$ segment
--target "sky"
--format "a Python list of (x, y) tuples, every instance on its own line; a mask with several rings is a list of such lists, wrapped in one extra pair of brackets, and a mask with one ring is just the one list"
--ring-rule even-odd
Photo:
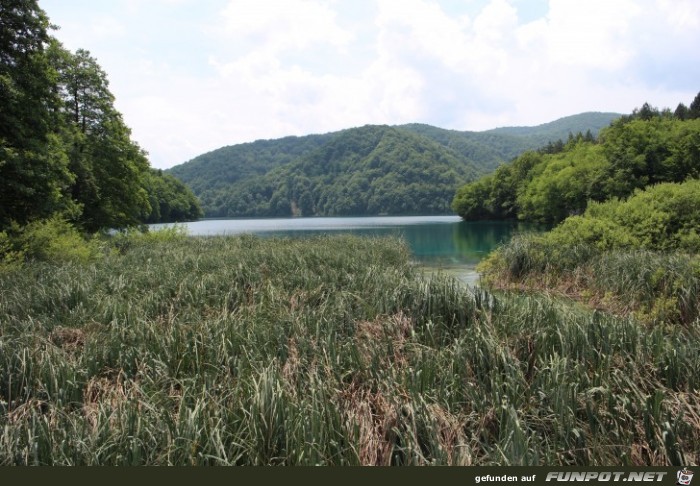
[(39, 5), (59, 29), (53, 33), (69, 50), (87, 49), (107, 73), (116, 106), (132, 131), (132, 138), (148, 152), (152, 167), (166, 169), (223, 146), (287, 136), (323, 133), (370, 124), (426, 123), (443, 128), (478, 131), (504, 126), (532, 126), (586, 111), (629, 113), (646, 102), (658, 108), (675, 108), (681, 101), (688, 106), (700, 90), (700, 2), (694, 0), (102, 0), (39, 0)]

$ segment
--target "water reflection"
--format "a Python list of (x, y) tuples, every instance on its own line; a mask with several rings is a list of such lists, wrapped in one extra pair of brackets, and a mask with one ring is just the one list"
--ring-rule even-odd
[(422, 228), (405, 228), (403, 234), (417, 259), (430, 271), (439, 271), (448, 273), (469, 284), (474, 284), (479, 280), (475, 267), (481, 260), (502, 243), (506, 242), (517, 233), (531, 231), (540, 231), (536, 225), (514, 222), (465, 222), (461, 221), (447, 225), (438, 225)]

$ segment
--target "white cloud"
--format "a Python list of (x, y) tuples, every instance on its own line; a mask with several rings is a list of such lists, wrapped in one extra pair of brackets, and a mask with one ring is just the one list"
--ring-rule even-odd
[(531, 10), (529, 0), (482, 0), (478, 3), (438, 0), (355, 0), (350, 2), (311, 0), (231, 0), (215, 3), (190, 0), (124, 0), (112, 3), (71, 0), (41, 0), (53, 21), (64, 27), (56, 35), (72, 48), (87, 47), (109, 74), (118, 105), (137, 140), (151, 153), (154, 166), (167, 167), (218, 147), (257, 139), (325, 132), (364, 124), (422, 122), (450, 128), (478, 130), (507, 125), (533, 125), (583, 111), (629, 111), (647, 101), (662, 108), (693, 100), (700, 77), (700, 4), (695, 0), (547, 0)]
[(539, 32), (544, 39), (549, 60), (553, 63), (574, 66), (580, 69), (585, 68), (622, 69), (633, 54), (633, 46), (629, 41), (629, 33), (632, 25), (637, 22), (642, 10), (633, 0), (589, 0), (585, 2), (574, 2), (567, 0), (551, 0), (549, 13), (545, 22), (539, 25), (544, 28)]
[(483, 9), (474, 22), (474, 31), (475, 37), (486, 45), (492, 46), (501, 45), (508, 40), (511, 35), (513, 30), (517, 28), (518, 17), (517, 16), (517, 11), (507, 0), (494, 0)]
[(675, 29), (687, 30), (700, 28), (700, 4), (695, 0), (658, 0), (657, 4), (659, 9), (666, 18), (667, 24)]
[(378, 14), (375, 21), (378, 31), (379, 44), (378, 48), (380, 55), (389, 58), (396, 54), (404, 53), (438, 58), (448, 66), (454, 67), (460, 64), (465, 54), (453, 47), (466, 45), (467, 39), (463, 28), (469, 25), (469, 17), (451, 18), (435, 2), (422, 0), (406, 0), (398, 3), (392, 0), (378, 0)]
[(112, 41), (125, 36), (127, 32), (127, 29), (123, 22), (110, 16), (103, 15), (93, 18), (89, 25), (84, 27), (90, 30), (90, 38), (102, 41)]
[(262, 49), (277, 51), (307, 48), (315, 43), (322, 42), (338, 47), (347, 45), (352, 40), (352, 34), (339, 26), (336, 21), (336, 14), (327, 4), (311, 0), (231, 0), (221, 13), (223, 20), (223, 31), (233, 39), (247, 38), (259, 43)]

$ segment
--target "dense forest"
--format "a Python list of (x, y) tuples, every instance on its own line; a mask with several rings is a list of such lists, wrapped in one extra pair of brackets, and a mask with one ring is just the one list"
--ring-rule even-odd
[(443, 214), (449, 211), (451, 200), (457, 187), (479, 175), (477, 168), (463, 162), (457, 155), (432, 141), (410, 133), (386, 126), (368, 126), (341, 131), (321, 147), (306, 154), (285, 165), (279, 166), (260, 177), (245, 179), (236, 184), (218, 191), (204, 192), (201, 197), (208, 216), (293, 216), (389, 214)]
[(548, 123), (531, 127), (503, 127), (481, 132), (447, 130), (422, 124), (409, 124), (401, 127), (426, 136), (452, 149), (488, 172), (492, 172), (505, 161), (509, 161), (528, 150), (538, 149), (549, 144), (555, 144), (562, 140), (566, 140), (571, 134), (588, 133), (594, 136), (613, 121), (622, 115), (615, 113), (587, 112), (562, 118)]
[(131, 139), (130, 130), (115, 107), (106, 74), (87, 50), (71, 52), (49, 33), (53, 26), (35, 0), (3, 0), (0, 4), (0, 231), (16, 235), (27, 225), (38, 225), (47, 220), (61, 221), (80, 231), (93, 232), (104, 229), (118, 229), (146, 223), (195, 219), (202, 214), (197, 200), (189, 189), (170, 175), (151, 168), (145, 152)]
[(700, 93), (688, 108), (682, 102), (673, 113), (670, 109), (660, 110), (645, 104), (630, 115), (621, 117), (599, 133), (597, 138), (589, 134), (570, 137), (567, 143), (549, 144), (539, 150), (525, 152), (510, 163), (498, 167), (493, 173), (460, 188), (453, 202), (453, 210), (467, 220), (510, 219), (516, 218), (551, 223), (559, 222), (569, 216), (583, 213), (590, 201), (602, 202), (612, 198), (624, 198), (650, 185), (666, 182), (680, 182), (700, 176)]
[(412, 124), (392, 127), (369, 126), (327, 134), (259, 141), (222, 148), (197, 157), (168, 171), (189, 186), (200, 197), (206, 214), (211, 217), (316, 215), (408, 214), (413, 213), (436, 214), (449, 212), (449, 202), (457, 185), (494, 170), (497, 166), (529, 149), (533, 149), (581, 130), (595, 134), (620, 115), (612, 113), (583, 113), (535, 127), (504, 128), (485, 132), (471, 132), (448, 130), (422, 124)]
[(289, 137), (273, 140), (259, 140), (254, 142), (221, 148), (199, 156), (188, 162), (174, 167), (165, 171), (184, 183), (200, 196), (207, 192), (211, 193), (225, 190), (234, 184), (244, 180), (262, 176), (274, 168), (284, 165), (319, 148), (332, 138), (332, 134), (324, 135), (309, 135), (302, 137)]

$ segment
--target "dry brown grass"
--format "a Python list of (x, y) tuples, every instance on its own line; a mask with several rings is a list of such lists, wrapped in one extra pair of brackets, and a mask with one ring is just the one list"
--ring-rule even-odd
[(469, 466), (473, 465), (473, 460), (472, 451), (465, 433), (466, 420), (455, 415), (446, 410), (438, 404), (432, 404), (428, 406), (431, 416), (437, 427), (439, 446), (446, 455), (448, 464), (460, 466)]
[(83, 329), (77, 328), (71, 328), (59, 326), (54, 329), (49, 335), (49, 340), (55, 345), (69, 352), (74, 352), (82, 349), (86, 341), (86, 333)]
[[(373, 358), (378, 357), (382, 365), (393, 366), (398, 369), (402, 369), (408, 367), (408, 358), (405, 352), (405, 345), (410, 338), (414, 328), (414, 321), (401, 312), (397, 314), (389, 316), (380, 316), (371, 321), (361, 321), (356, 324), (356, 341), (358, 349), (365, 365), (371, 365)], [(387, 353), (388, 349), (392, 353)]]
[(86, 383), (83, 399), (83, 415), (94, 431), (99, 425), (99, 417), (101, 413), (108, 413), (109, 421), (112, 426), (116, 426), (118, 413), (129, 400), (139, 404), (143, 397), (138, 384), (131, 380), (127, 379), (123, 373), (119, 372), (109, 376), (93, 377)]
[(372, 392), (365, 387), (359, 386), (354, 383), (339, 393), (340, 409), (345, 419), (345, 428), (349, 431), (351, 436), (355, 435), (359, 448), (358, 453), (360, 464), (365, 465), (384, 466), (391, 465), (391, 457), (394, 446), (395, 438), (394, 429), (397, 423), (397, 409), (381, 391)]

